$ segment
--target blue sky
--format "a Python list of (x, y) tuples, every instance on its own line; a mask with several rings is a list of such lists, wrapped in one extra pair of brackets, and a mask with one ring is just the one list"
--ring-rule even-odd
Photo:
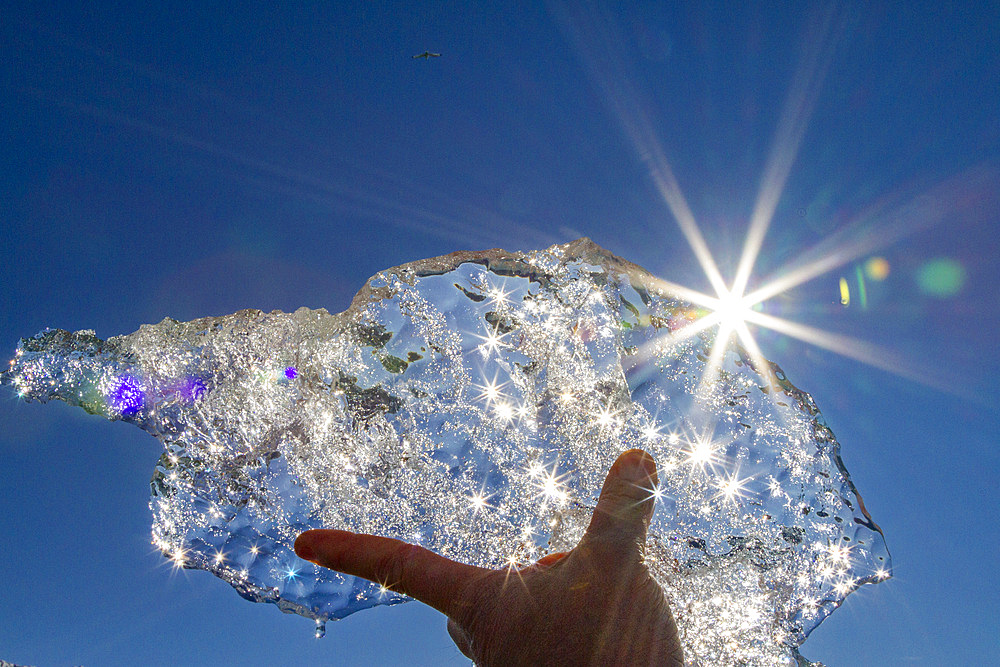
[[(759, 192), (779, 195), (749, 286), (763, 285), (790, 265), (835, 257), (837, 266), (768, 300), (766, 311), (824, 332), (841, 354), (778, 332), (754, 329), (764, 353), (815, 399), (841, 442), (843, 458), (893, 554), (896, 578), (855, 592), (805, 643), (804, 655), (831, 664), (977, 664), (998, 653), (998, 462), (1000, 221), (1000, 7), (995, 3), (778, 4), (748, 9), (741, 3), (613, 3), (597, 6), (418, 3), (296, 3), (294, 10), (265, 4), (214, 9), (195, 4), (137, 10), (129, 3), (4, 4), (0, 31), (0, 350), (47, 326), (117, 335), (169, 316), (182, 320), (251, 308), (292, 310), (302, 305), (340, 311), (369, 276), (383, 268), (460, 249), (528, 250), (585, 236), (667, 279), (708, 292), (709, 284), (656, 183), (669, 167), (726, 278), (733, 279)], [(314, 640), (310, 622), (243, 599), (206, 572), (175, 572), (149, 543), (148, 480), (161, 446), (140, 430), (59, 405), (24, 404), (7, 391), (0, 403), (0, 555), (0, 659), (35, 665), (362, 663), (467, 664), (447, 638), (444, 617), (415, 603), (366, 611), (330, 626), (326, 639)], [(781, 188), (762, 187), (769, 164), (791, 161)], [(841, 305), (841, 278), (852, 299)], [(412, 60), (427, 49), (441, 58)]]

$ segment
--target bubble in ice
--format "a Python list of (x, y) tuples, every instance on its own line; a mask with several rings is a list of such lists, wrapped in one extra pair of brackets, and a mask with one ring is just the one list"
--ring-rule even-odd
[(133, 423), (157, 438), (164, 448), (151, 478), (152, 541), (179, 566), (207, 570), (228, 582), (245, 598), (314, 619), (318, 626), (365, 608), (406, 599), (373, 584), (319, 568), (293, 555), (294, 538), (309, 527), (335, 527), (416, 542), (448, 557), (489, 567), (531, 562), (549, 552), (571, 549), (586, 528), (606, 473), (620, 452), (638, 446), (655, 456), (661, 480), (647, 547), (648, 563), (675, 610), (686, 654), (693, 664), (794, 664), (804, 638), (857, 587), (889, 577), (891, 565), (881, 532), (871, 519), (840, 458), (840, 446), (809, 395), (795, 387), (774, 363), (755, 363), (735, 341), (729, 344), (716, 377), (702, 383), (714, 334), (710, 329), (685, 339), (670, 335), (706, 313), (664, 291), (656, 277), (585, 239), (535, 252), (460, 252), (387, 270), (372, 277), (343, 314), (302, 308), (291, 314), (246, 310), (227, 316), (143, 326), (133, 334), (101, 340), (91, 331), (48, 330), (23, 340), (3, 380), (27, 400), (61, 399), (96, 414)]

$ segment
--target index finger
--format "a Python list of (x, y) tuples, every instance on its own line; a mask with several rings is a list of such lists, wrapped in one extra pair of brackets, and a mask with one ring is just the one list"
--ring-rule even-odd
[(485, 569), (457, 562), (436, 554), (425, 548), (395, 539), (328, 529), (316, 529), (300, 534), (295, 543), (296, 555), (325, 567), (369, 580), (393, 591), (408, 595), (450, 616), (456, 615), (462, 606), (458, 596), (469, 581), (490, 571)]

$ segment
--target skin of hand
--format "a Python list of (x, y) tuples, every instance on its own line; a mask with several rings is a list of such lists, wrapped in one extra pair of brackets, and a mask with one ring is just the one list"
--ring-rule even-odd
[(590, 525), (578, 545), (568, 553), (551, 554), (526, 568), (490, 570), (453, 561), (418, 546), (387, 538), (335, 530), (312, 530), (302, 533), (294, 543), (297, 555), (324, 567), (371, 580), (430, 605), (448, 616), (448, 631), (461, 651), (479, 665), (684, 665), (676, 624), (661, 588), (651, 576), (644, 562), (644, 545), (655, 502), (652, 493), (658, 482), (655, 463), (647, 453), (633, 448), (620, 456), (609, 471)]

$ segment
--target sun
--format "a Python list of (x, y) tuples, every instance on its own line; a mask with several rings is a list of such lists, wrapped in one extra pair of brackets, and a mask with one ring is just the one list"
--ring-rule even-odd
[[(588, 73), (601, 91), (628, 144), (646, 170), (654, 188), (684, 236), (710, 285), (708, 294), (664, 279), (659, 282), (662, 293), (701, 309), (704, 314), (647, 346), (642, 352), (649, 355), (703, 332), (717, 331), (706, 379), (717, 367), (730, 343), (735, 339), (762, 373), (769, 371), (752, 332), (764, 328), (930, 386), (946, 389), (936, 368), (919, 368), (891, 347), (778, 317), (767, 301), (798, 286), (865, 257), (901, 239), (942, 222), (952, 212), (963, 209), (996, 181), (992, 174), (974, 168), (920, 193), (887, 193), (849, 219), (840, 222), (832, 235), (797, 253), (795, 258), (770, 276), (754, 276), (755, 265), (802, 146), (813, 110), (821, 96), (847, 21), (834, 6), (812, 17), (805, 29), (804, 48), (780, 108), (770, 147), (761, 171), (757, 194), (746, 225), (746, 236), (736, 269), (728, 281), (721, 272), (678, 182), (656, 129), (656, 113), (630, 83), (635, 79), (622, 56), (620, 43), (608, 37), (613, 34), (584, 19), (567, 19), (563, 25)], [(833, 291), (834, 302), (843, 299), (841, 294)]]
[(735, 329), (741, 324), (746, 321), (746, 312), (748, 309), (744, 306), (742, 294), (728, 292), (719, 296), (718, 304), (715, 310), (720, 319), (720, 326), (729, 329)]

